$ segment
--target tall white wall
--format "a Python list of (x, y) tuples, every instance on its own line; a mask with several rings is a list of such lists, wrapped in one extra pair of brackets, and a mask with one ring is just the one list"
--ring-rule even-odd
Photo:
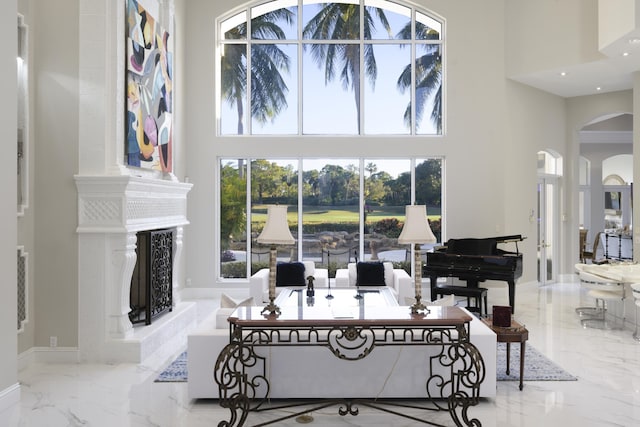
[(52, 1), (46, 0), (35, 0), (32, 4), (32, 18), (33, 58), (31, 71), (34, 75), (34, 86), (32, 92), (34, 132), (31, 141), (31, 148), (34, 152), (34, 198), (35, 221), (34, 226), (35, 242), (34, 253), (29, 256), (34, 269), (35, 291), (35, 316), (36, 328), (34, 347), (48, 347), (50, 336), (56, 336), (60, 347), (77, 347), (78, 323), (77, 315), (78, 297), (78, 257), (76, 233), (77, 221), (77, 195), (73, 177), (78, 171), (78, 112), (80, 107), (78, 100), (79, 2), (71, 0)]
[(16, 257), (17, 235), (16, 225), (17, 199), (16, 163), (17, 149), (16, 139), (17, 117), (16, 110), (17, 88), (17, 71), (16, 59), (17, 33), (16, 28), (17, 6), (16, 0), (3, 3), (3, 10), (0, 16), (0, 77), (0, 94), (0, 139), (3, 145), (3, 156), (0, 156), (0, 178), (4, 202), (0, 206), (0, 232), (2, 236), (0, 240), (0, 276), (2, 280), (0, 287), (0, 300), (3, 304), (0, 314), (0, 376), (0, 413), (19, 398), (19, 387), (17, 377), (17, 340), (16, 336), (17, 324)]
[(597, 60), (603, 56), (598, 50), (598, 0), (538, 0), (534, 1), (524, 0), (504, 0), (506, 15), (505, 23), (509, 36), (506, 41), (506, 59), (505, 64), (507, 75), (512, 76), (573, 65)]
[(552, 149), (565, 159), (570, 159), (566, 146), (566, 108), (564, 99), (515, 82), (509, 82), (506, 103), (508, 107), (504, 121), (508, 127), (507, 145), (504, 152), (495, 155), (502, 160), (501, 165), (504, 171), (504, 182), (506, 189), (505, 215), (508, 229), (516, 231), (528, 238), (518, 246), (525, 252), (524, 263), (524, 276), (531, 280), (536, 277), (537, 271), (536, 255), (537, 249), (537, 222), (531, 212), (537, 212), (537, 151)]

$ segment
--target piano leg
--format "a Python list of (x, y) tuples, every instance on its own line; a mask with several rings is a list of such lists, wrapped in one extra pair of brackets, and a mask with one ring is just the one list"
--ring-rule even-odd
[(513, 315), (515, 312), (515, 281), (511, 280), (508, 280), (507, 282), (508, 284), (509, 300), (509, 304), (511, 307), (511, 311)]

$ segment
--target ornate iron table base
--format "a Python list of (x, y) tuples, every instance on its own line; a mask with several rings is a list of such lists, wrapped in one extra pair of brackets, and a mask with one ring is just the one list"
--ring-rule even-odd
[[(441, 315), (436, 321), (430, 322), (421, 316), (402, 321), (395, 319), (384, 325), (378, 321), (333, 319), (324, 323), (316, 319), (309, 323), (273, 319), (261, 322), (259, 316), (248, 315), (246, 321), (230, 318), (231, 342), (221, 352), (216, 362), (214, 376), (220, 392), (220, 406), (230, 410), (230, 418), (219, 422), (218, 427), (244, 426), (249, 413), (300, 406), (300, 403), (270, 406), (270, 384), (266, 375), (267, 357), (262, 355), (260, 349), (267, 347), (283, 347), (316, 346), (325, 347), (337, 357), (346, 360), (359, 360), (365, 357), (378, 346), (418, 345), (429, 346), (436, 350), (429, 358), (429, 376), (425, 381), (425, 404), (412, 407), (429, 411), (447, 411), (456, 426), (482, 426), (478, 419), (469, 419), (468, 410), (479, 402), (479, 388), (485, 376), (484, 362), (477, 348), (469, 342), (468, 321)], [(313, 407), (259, 425), (266, 425), (339, 404), (338, 415), (359, 415), (358, 405), (368, 407), (436, 426), (444, 426), (429, 420), (416, 417), (388, 408), (392, 406), (402, 406), (406, 400), (395, 402), (387, 400), (353, 398), (349, 399), (311, 400)], [(309, 405), (310, 400), (306, 399), (302, 404)]]

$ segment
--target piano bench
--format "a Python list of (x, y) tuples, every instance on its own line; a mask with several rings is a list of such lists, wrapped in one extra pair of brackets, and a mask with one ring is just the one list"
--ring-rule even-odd
[[(488, 308), (487, 303), (487, 288), (477, 287), (456, 286), (446, 285), (438, 285), (435, 289), (435, 297), (447, 295), (452, 295), (466, 297), (468, 308), (471, 311), (478, 312), (482, 317), (483, 313), (483, 301), (484, 303), (484, 315), (487, 315)], [(471, 307), (470, 302), (470, 298), (474, 298), (475, 305)]]

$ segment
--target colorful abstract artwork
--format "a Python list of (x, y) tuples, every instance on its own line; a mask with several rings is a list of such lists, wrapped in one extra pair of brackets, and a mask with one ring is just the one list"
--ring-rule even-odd
[(158, 170), (164, 172), (172, 172), (172, 102), (173, 54), (168, 33), (138, 0), (126, 0), (127, 28), (127, 75), (126, 100), (125, 163), (130, 166)]

